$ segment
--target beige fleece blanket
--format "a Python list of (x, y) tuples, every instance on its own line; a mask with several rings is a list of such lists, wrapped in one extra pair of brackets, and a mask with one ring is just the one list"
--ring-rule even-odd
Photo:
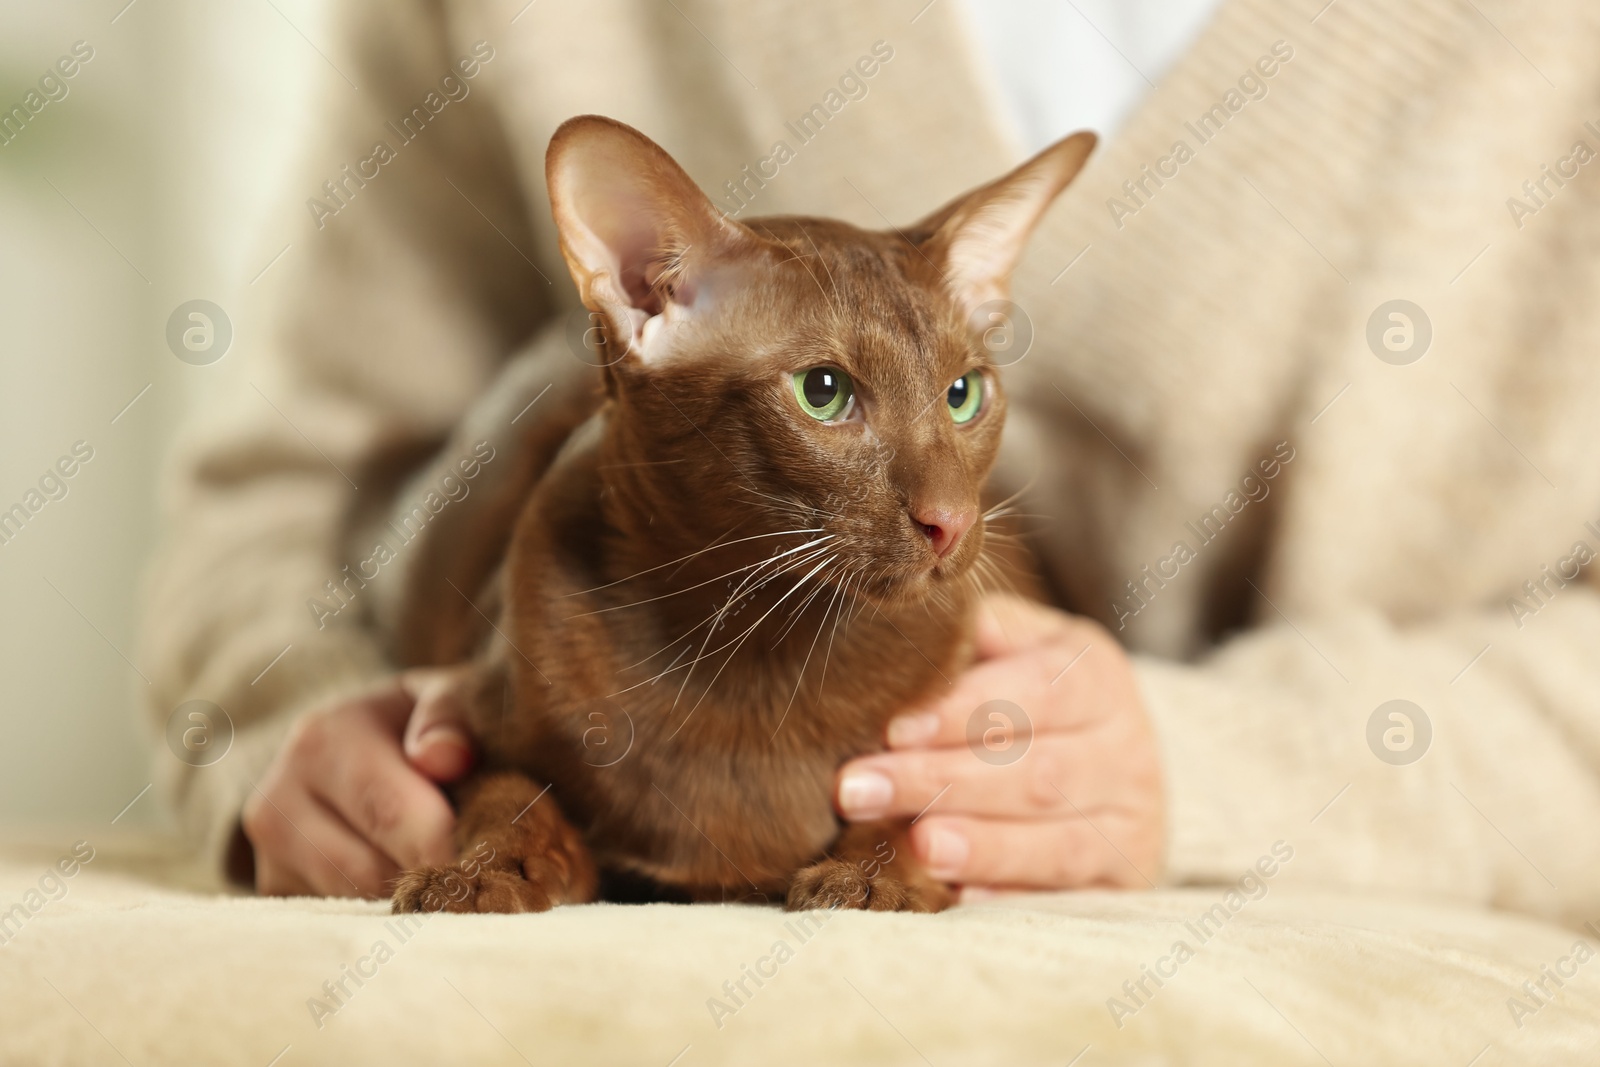
[(88, 864), (74, 863), (70, 837), (49, 848), (9, 846), (0, 860), (0, 1064), (164, 1064), (600, 1064), (689, 1067), (706, 1064), (1160, 1065), (1551, 1065), (1600, 1063), (1600, 936), (1509, 916), (1412, 901), (1296, 894), (1265, 880), (1230, 889), (1018, 896), (960, 907), (937, 916), (824, 912), (804, 917), (752, 906), (591, 905), (521, 916), (427, 916), (401, 925), (380, 904), (338, 900), (245, 898), (208, 892), (194, 870), (148, 844), (97, 844)]

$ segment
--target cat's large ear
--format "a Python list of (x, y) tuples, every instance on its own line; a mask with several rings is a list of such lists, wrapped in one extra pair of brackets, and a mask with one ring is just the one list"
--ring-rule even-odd
[(546, 176), (561, 249), (585, 306), (605, 317), (609, 338), (618, 343), (615, 360), (628, 353), (649, 360), (661, 325), (694, 308), (710, 269), (756, 239), (743, 226), (724, 217), (682, 169), (662, 148), (633, 128), (603, 116), (587, 115), (569, 119), (556, 130), (547, 152)]
[(956, 198), (909, 230), (929, 259), (943, 271), (948, 288), (967, 314), (988, 300), (1007, 298), (1010, 278), (1036, 224), (1053, 200), (1080, 171), (1096, 144), (1096, 134), (1083, 130), (1053, 144), (1002, 177)]

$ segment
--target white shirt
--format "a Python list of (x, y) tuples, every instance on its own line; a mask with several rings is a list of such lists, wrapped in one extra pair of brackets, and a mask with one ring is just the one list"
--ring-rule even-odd
[(1002, 95), (1030, 153), (1072, 132), (1087, 127), (1108, 138), (1205, 26), (1220, 0), (962, 0)]

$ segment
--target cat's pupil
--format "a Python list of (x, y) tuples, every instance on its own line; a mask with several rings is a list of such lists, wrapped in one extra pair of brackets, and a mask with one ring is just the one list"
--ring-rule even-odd
[(968, 378), (964, 376), (951, 385), (947, 393), (947, 402), (952, 409), (959, 409), (967, 401), (969, 390)]
[(823, 409), (835, 400), (839, 392), (839, 378), (835, 372), (826, 368), (814, 368), (805, 375), (802, 384), (803, 393), (807, 402), (816, 408)]

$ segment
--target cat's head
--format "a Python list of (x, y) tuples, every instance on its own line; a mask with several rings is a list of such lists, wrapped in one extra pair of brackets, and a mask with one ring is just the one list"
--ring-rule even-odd
[(562, 250), (584, 304), (599, 324), (616, 427), (653, 464), (649, 490), (666, 496), (651, 516), (659, 535), (685, 547), (725, 538), (794, 529), (796, 542), (821, 542), (795, 558), (819, 561), (819, 578), (879, 597), (920, 596), (966, 573), (984, 547), (980, 494), (998, 449), (1006, 403), (975, 317), (983, 305), (1007, 296), (1009, 276), (1040, 216), (1082, 166), (1094, 144), (1093, 134), (1078, 133), (907, 228), (872, 232), (835, 220), (795, 217), (734, 220), (717, 209), (667, 153), (633, 128), (602, 117), (582, 116), (562, 124), (548, 149), (547, 178)]

